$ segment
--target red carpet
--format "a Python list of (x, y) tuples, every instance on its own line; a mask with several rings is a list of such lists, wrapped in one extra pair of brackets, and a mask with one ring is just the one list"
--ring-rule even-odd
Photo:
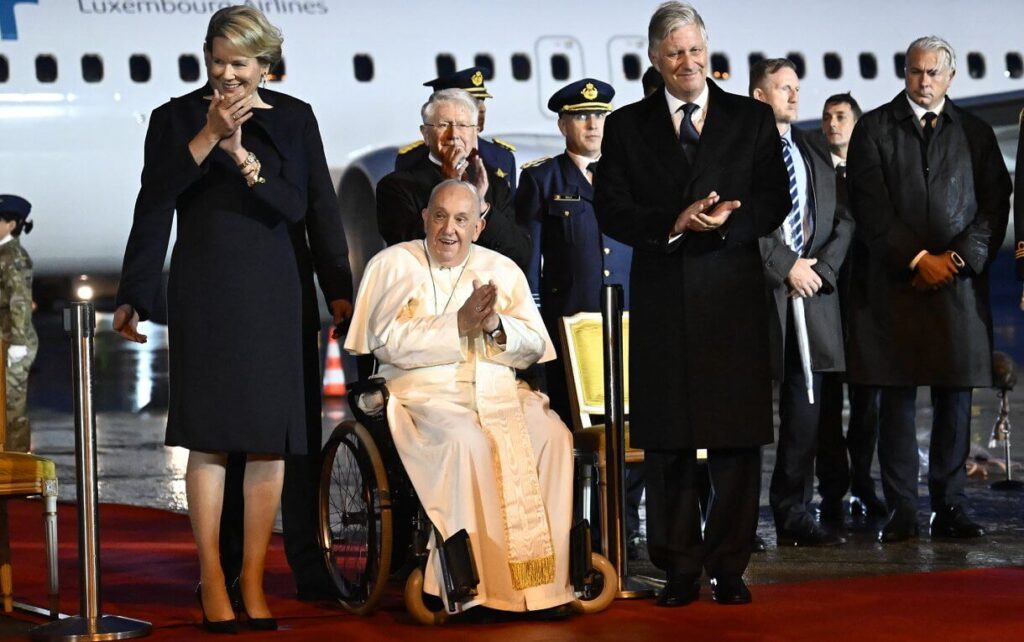
[[(781, 641), (898, 640), (1024, 640), (1024, 568), (977, 569), (942, 573), (900, 575), (753, 587), (754, 603), (744, 607), (720, 607), (705, 594), (699, 603), (681, 609), (659, 609), (650, 601), (618, 602), (602, 614), (553, 623), (518, 622), (487, 625), (457, 622), (441, 628), (425, 628), (412, 624), (402, 608), (397, 585), (381, 611), (369, 618), (353, 617), (333, 606), (305, 604), (290, 599), (294, 589), (279, 537), (274, 537), (266, 578), (270, 605), (284, 629), (276, 633), (246, 633), (231, 640), (463, 640), (467, 641), (512, 640), (516, 642), (630, 640), (777, 640)], [(197, 623), (200, 615), (192, 594), (198, 574), (187, 517), (158, 510), (103, 504), (100, 509), (103, 612), (152, 621), (156, 640), (218, 639), (203, 634)], [(41, 508), (37, 502), (10, 501), (11, 540), (16, 599), (36, 604), (45, 603)], [(72, 505), (61, 505), (59, 515), (62, 612), (75, 614), (79, 611), (76, 510)]]

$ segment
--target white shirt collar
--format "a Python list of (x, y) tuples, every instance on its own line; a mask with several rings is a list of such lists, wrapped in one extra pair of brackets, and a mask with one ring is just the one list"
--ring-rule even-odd
[[(709, 84), (705, 81), (704, 89), (694, 102), (698, 107), (697, 114), (703, 114), (706, 110), (707, 105), (709, 98)], [(670, 93), (666, 86), (664, 93), (667, 101), (670, 114), (675, 114), (686, 102), (679, 99)]]
[(10, 234), (8, 234), (0, 240), (0, 246), (2, 246), (13, 240), (14, 237)]
[(935, 108), (930, 110), (922, 107), (910, 99), (909, 95), (905, 92), (905, 96), (913, 111), (919, 123), (921, 121), (925, 114), (929, 112), (935, 113), (937, 116), (942, 114), (946, 101), (944, 96), (942, 100)]
[(840, 165), (845, 165), (847, 161), (834, 153), (830, 152), (830, 154), (834, 169)]
[(597, 157), (593, 158), (588, 157), (576, 154), (566, 150), (566, 154), (579, 169), (585, 173), (589, 164), (594, 162), (598, 162), (600, 158), (600, 152)]

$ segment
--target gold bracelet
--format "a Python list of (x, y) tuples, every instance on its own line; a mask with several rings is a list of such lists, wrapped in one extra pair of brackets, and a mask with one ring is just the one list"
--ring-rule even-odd
[(243, 169), (254, 163), (258, 163), (258, 160), (254, 153), (249, 152), (247, 156), (243, 162), (237, 165), (241, 169)]

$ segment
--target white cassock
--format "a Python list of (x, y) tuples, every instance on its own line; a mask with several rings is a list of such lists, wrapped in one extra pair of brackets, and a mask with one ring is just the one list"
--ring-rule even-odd
[[(350, 353), (375, 355), (390, 392), (388, 419), (398, 452), (430, 520), (445, 538), (464, 528), (468, 532), (480, 580), (477, 597), (460, 608), (482, 605), (509, 611), (537, 610), (561, 605), (575, 599), (569, 579), (569, 533), (572, 517), (572, 439), (568, 428), (549, 407), (548, 398), (515, 379), (515, 369), (554, 359), (554, 351), (521, 269), (504, 256), (474, 244), (464, 264), (447, 269), (429, 263), (422, 240), (393, 245), (376, 255), (365, 268), (345, 346)], [(497, 308), (507, 340), (503, 347), (485, 335), (459, 337), (457, 312), (473, 291), (473, 280), (497, 285)], [(440, 565), (432, 550), (424, 583), (426, 592), (440, 595)]]

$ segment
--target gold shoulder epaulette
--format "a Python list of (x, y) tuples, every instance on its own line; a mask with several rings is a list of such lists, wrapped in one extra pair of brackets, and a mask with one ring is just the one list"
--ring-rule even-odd
[(1018, 241), (1016, 245), (1015, 255), (1015, 259), (1020, 259), (1024, 258), (1024, 241)]
[(528, 169), (542, 164), (552, 159), (553, 158), (549, 156), (545, 156), (521, 165), (521, 169)]
[(398, 154), (401, 155), (405, 154), (425, 144), (423, 140), (418, 140), (403, 147), (399, 149)]
[(502, 147), (511, 152), (516, 152), (516, 147), (510, 143), (497, 138), (493, 138), (492, 142)]

